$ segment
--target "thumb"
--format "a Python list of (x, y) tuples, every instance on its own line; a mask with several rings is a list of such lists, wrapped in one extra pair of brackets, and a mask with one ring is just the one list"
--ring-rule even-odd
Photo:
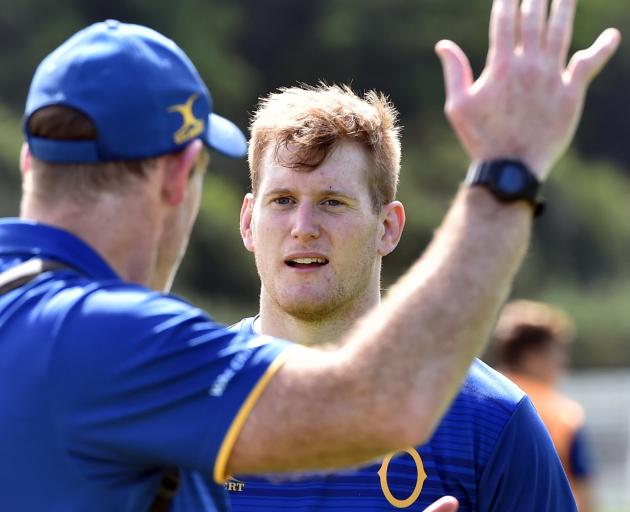
[(435, 50), (440, 60), (443, 69), (447, 101), (465, 92), (473, 84), (473, 79), (471, 67), (467, 57), (458, 45), (451, 41), (447, 40), (441, 40), (435, 46)]
[(621, 37), (619, 31), (615, 29), (606, 29), (588, 49), (577, 52), (570, 61), (567, 70), (569, 77), (578, 84), (584, 87), (598, 74), (615, 52), (619, 44)]

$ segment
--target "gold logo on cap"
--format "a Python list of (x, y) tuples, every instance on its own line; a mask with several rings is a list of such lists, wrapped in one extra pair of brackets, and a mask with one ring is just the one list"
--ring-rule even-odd
[(168, 110), (170, 112), (177, 112), (181, 114), (183, 118), (183, 124), (175, 133), (173, 138), (176, 144), (181, 144), (192, 139), (201, 133), (204, 128), (204, 122), (194, 116), (193, 109), (194, 102), (200, 94), (196, 93), (191, 95), (185, 103), (171, 106)]

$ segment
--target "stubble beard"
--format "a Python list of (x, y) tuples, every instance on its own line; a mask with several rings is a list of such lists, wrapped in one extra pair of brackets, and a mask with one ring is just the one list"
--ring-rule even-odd
[(352, 311), (365, 302), (365, 297), (368, 292), (370, 280), (370, 272), (366, 268), (359, 272), (359, 278), (347, 279), (333, 278), (323, 289), (317, 290), (304, 289), (301, 293), (297, 284), (294, 290), (283, 290), (288, 284), (281, 281), (275, 284), (273, 289), (265, 288), (265, 292), (275, 305), (278, 310), (302, 322), (315, 323), (329, 322), (341, 318), (352, 318)]
[(296, 301), (294, 298), (277, 296), (274, 300), (282, 311), (300, 321), (312, 323), (319, 323), (331, 319), (331, 317), (336, 317), (346, 310), (351, 300), (348, 295), (344, 290), (337, 288), (334, 291), (327, 293), (325, 297), (314, 298), (310, 296), (300, 298)]

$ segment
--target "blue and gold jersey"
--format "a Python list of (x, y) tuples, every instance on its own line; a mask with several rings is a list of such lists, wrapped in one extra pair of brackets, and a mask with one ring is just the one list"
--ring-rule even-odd
[[(576, 510), (571, 491), (548, 433), (531, 403), (522, 391), (501, 375), (477, 359), (473, 364), (457, 397), (428, 443), (394, 454), (363, 468), (322, 475), (303, 475), (299, 478), (263, 478), (239, 476), (226, 483), (234, 512), (283, 511), (302, 512), (320, 510), (375, 512), (402, 509), (421, 511), (432, 502), (445, 495), (455, 496), (460, 502), (460, 511), (532, 512), (547, 511), (559, 512)], [(253, 318), (242, 321), (232, 328), (252, 333)]]
[(226, 511), (225, 473), (230, 451), (251, 407), (280, 364), (288, 344), (267, 337), (242, 335), (217, 324), (203, 312), (175, 296), (162, 294), (123, 281), (94, 250), (70, 233), (49, 226), (16, 220), (0, 220), (0, 272), (7, 271), (36, 256), (63, 263), (67, 268), (44, 273), (27, 283), (0, 295), (0, 363), (3, 384), (0, 388), (0, 435), (2, 511), (52, 511), (133, 512), (149, 510), (166, 468), (178, 466), (184, 481), (204, 474), (204, 488), (187, 492), (184, 510)]

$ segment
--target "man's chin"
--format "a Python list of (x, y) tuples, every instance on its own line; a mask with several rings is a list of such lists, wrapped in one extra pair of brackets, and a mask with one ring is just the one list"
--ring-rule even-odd
[(288, 301), (285, 303), (280, 305), (284, 312), (301, 321), (314, 322), (324, 321), (338, 311), (339, 305), (337, 302), (325, 301), (302, 300), (298, 301)]

